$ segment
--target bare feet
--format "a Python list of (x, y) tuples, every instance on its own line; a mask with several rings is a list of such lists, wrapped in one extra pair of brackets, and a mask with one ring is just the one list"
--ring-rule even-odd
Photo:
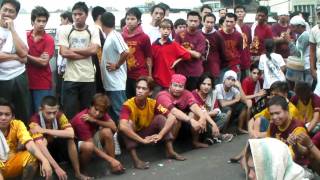
[(248, 134), (248, 131), (240, 128), (238, 128), (237, 131), (238, 134)]
[(149, 162), (145, 162), (140, 160), (135, 162), (134, 163), (134, 167), (137, 169), (149, 169), (150, 167), (150, 163)]
[(110, 164), (111, 166), (111, 173), (116, 174), (123, 174), (125, 171), (125, 169), (119, 161), (116, 160)]
[(179, 154), (174, 152), (174, 153), (169, 154), (166, 156), (170, 159), (174, 159), (178, 161), (184, 161), (187, 159), (183, 156), (179, 155)]
[(91, 177), (81, 174), (77, 174), (79, 175), (75, 175), (76, 179), (79, 180), (92, 180), (95, 178)]
[(192, 142), (193, 147), (196, 148), (207, 148), (210, 146), (207, 144), (203, 143), (196, 141), (198, 142)]

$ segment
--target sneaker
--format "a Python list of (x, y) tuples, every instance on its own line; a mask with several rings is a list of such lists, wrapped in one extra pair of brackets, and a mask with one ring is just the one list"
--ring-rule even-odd
[(214, 144), (214, 140), (211, 138), (206, 138), (205, 141), (205, 143), (209, 145), (213, 145)]
[(221, 141), (226, 142), (231, 142), (234, 136), (231, 134), (222, 134), (220, 137)]
[(117, 134), (118, 136), (117, 132), (116, 132), (113, 137), (115, 148), (115, 155), (121, 155), (121, 149), (118, 141)]

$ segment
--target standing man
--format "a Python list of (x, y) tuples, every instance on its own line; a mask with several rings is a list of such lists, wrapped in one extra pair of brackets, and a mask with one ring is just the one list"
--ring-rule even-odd
[(49, 16), (49, 12), (43, 7), (38, 6), (32, 10), (31, 15), (31, 21), (34, 29), (27, 33), (27, 37), (29, 49), (28, 57), (27, 70), (29, 83), (29, 87), (32, 99), (32, 108), (33, 113), (38, 112), (42, 98), (48, 95), (52, 95), (52, 74), (49, 62), (54, 54), (54, 50), (55, 48), (54, 43), (54, 39), (50, 35), (45, 32), (45, 27), (48, 21)]
[(30, 115), (30, 97), (28, 84), (27, 75), (25, 71), (25, 63), (27, 62), (27, 58), (28, 50), (26, 32), (20, 28), (16, 28), (13, 20), (16, 18), (20, 9), (20, 3), (15, 0), (5, 0), (1, 2), (0, 16), (1, 14), (0, 25), (0, 90), (0, 97), (2, 97), (13, 103), (17, 111), (16, 118), (20, 119), (27, 123), (28, 119)]
[(65, 26), (59, 33), (59, 38), (60, 54), (67, 59), (66, 67), (64, 75), (63, 90), (63, 109), (68, 119), (70, 119), (78, 112), (77, 105), (80, 100), (80, 110), (89, 107), (92, 98), (96, 91), (95, 80), (95, 70), (91, 56), (96, 54), (98, 49), (100, 46), (100, 42), (98, 29), (92, 26), (89, 26), (85, 23), (88, 16), (88, 6), (83, 2), (77, 2), (72, 9), (72, 13), (74, 24)]
[(115, 17), (111, 12), (106, 12), (101, 16), (102, 28), (103, 32), (107, 35), (103, 48), (101, 65), (102, 79), (105, 90), (107, 94), (111, 101), (110, 115), (113, 120), (118, 124), (119, 120), (119, 115), (122, 104), (127, 100), (125, 88), (126, 90), (127, 69), (126, 60), (129, 53), (129, 49), (123, 38), (120, 33), (115, 30)]
[(199, 26), (199, 29), (202, 29), (204, 25), (203, 26), (204, 18), (205, 16), (209, 14), (212, 14), (212, 9), (209, 5), (205, 4), (206, 5), (201, 6), (200, 10), (200, 14), (203, 21), (202, 20)]
[[(320, 93), (320, 23), (319, 23), (316, 25), (311, 29), (309, 41), (310, 43), (310, 67), (311, 73), (315, 81), (316, 80), (317, 80), (317, 84), (315, 89), (314, 91), (315, 95), (316, 93), (319, 97)], [(315, 10), (317, 10), (318, 22), (320, 21), (320, 9), (319, 7)]]
[(151, 44), (159, 38), (161, 37), (161, 35), (159, 29), (159, 25), (163, 18), (164, 18), (165, 14), (165, 10), (161, 5), (157, 4), (157, 5), (152, 6), (151, 11), (150, 9), (152, 19), (151, 23), (144, 23), (142, 24), (142, 28), (144, 32), (145, 33), (149, 36)]
[[(275, 53), (281, 54), (284, 59), (286, 59), (290, 55), (289, 42), (292, 37), (291, 36), (292, 32), (291, 34), (289, 23), (290, 17), (289, 19), (289, 14), (288, 12), (280, 11), (282, 12), (278, 12), (278, 22), (273, 24), (271, 28), (272, 28), (272, 33), (275, 40)], [(288, 38), (289, 36), (289, 40)]]
[(203, 68), (201, 56), (204, 54), (205, 48), (206, 46), (205, 37), (202, 35), (201, 30), (198, 29), (201, 21), (201, 17), (199, 13), (194, 11), (190, 11), (187, 15), (187, 29), (183, 32), (182, 32), (178, 35), (176, 37), (175, 41), (179, 43), (181, 45), (186, 49), (188, 50), (192, 57), (191, 61), (183, 61), (177, 64), (176, 72), (183, 75), (187, 77), (186, 89), (191, 90), (189, 91), (196, 89), (198, 80), (201, 75), (203, 72)]

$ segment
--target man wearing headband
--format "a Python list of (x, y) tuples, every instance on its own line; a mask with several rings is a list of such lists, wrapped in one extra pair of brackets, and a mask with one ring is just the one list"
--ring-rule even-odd
[[(172, 113), (179, 122), (174, 125), (173, 132), (174, 137), (176, 137), (179, 131), (181, 125), (181, 121), (189, 123), (192, 127), (193, 135), (198, 133), (203, 132), (206, 126), (206, 119), (201, 109), (197, 104), (191, 92), (185, 89), (186, 77), (180, 74), (174, 74), (171, 80), (171, 84), (168, 90), (162, 91), (158, 94), (156, 99), (157, 103), (168, 109)], [(193, 138), (193, 145), (197, 148), (203, 147), (207, 147), (206, 144), (200, 143)], [(200, 118), (197, 120), (188, 116), (188, 114), (190, 111)]]

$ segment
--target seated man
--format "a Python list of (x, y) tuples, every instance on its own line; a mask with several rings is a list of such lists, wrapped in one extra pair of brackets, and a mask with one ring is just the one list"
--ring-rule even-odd
[(316, 126), (320, 127), (319, 115), (320, 105), (320, 100), (319, 96), (318, 96), (312, 92), (312, 89), (308, 82), (296, 82), (295, 85), (295, 91), (296, 95), (292, 97), (290, 101), (296, 106), (299, 112), (302, 116), (304, 122), (307, 127), (308, 132), (311, 134), (315, 134), (317, 130)]
[(80, 163), (82, 168), (85, 168), (88, 164), (94, 153), (99, 157), (106, 161), (110, 164), (111, 168), (111, 172), (117, 174), (124, 173), (125, 170), (122, 165), (119, 161), (115, 159), (115, 148), (113, 138), (113, 134), (118, 130), (114, 122), (110, 117), (107, 112), (107, 108), (109, 105), (109, 101), (107, 96), (99, 93), (94, 96), (90, 107), (85, 109), (77, 114), (72, 120), (72, 127), (74, 128), (76, 137), (78, 138), (78, 147), (80, 155)]
[[(186, 77), (180, 74), (174, 74), (171, 80), (171, 84), (168, 90), (162, 91), (158, 94), (157, 99), (157, 103), (169, 110), (172, 115), (179, 121), (175, 124), (173, 128), (173, 132), (174, 138), (176, 138), (180, 128), (181, 124), (180, 122), (182, 121), (190, 123), (192, 127), (192, 132), (193, 136), (192, 141), (193, 146), (197, 148), (208, 147), (208, 145), (203, 143), (198, 142), (199, 133), (203, 132), (206, 126), (206, 116), (201, 109), (194, 98), (191, 92), (185, 89)], [(195, 116), (199, 117), (197, 120), (193, 117), (188, 116), (188, 114), (191, 110)]]
[(128, 100), (123, 104), (122, 109), (120, 113), (120, 130), (124, 135), (124, 141), (128, 150), (129, 150), (132, 159), (133, 159), (135, 168), (140, 169), (145, 169), (149, 168), (149, 163), (140, 160), (136, 152), (136, 148), (138, 143), (145, 144), (156, 143), (164, 138), (166, 146), (166, 152), (168, 157), (178, 160), (185, 160), (185, 158), (181, 156), (174, 151), (172, 143), (173, 137), (170, 131), (173, 126), (175, 122), (175, 117), (165, 108), (160, 105), (157, 105), (155, 99), (148, 98), (151, 94), (154, 85), (152, 79), (142, 76), (137, 80), (136, 85), (136, 96)]
[[(4, 153), (1, 153), (0, 168), (0, 173), (4, 178), (4, 179), (17, 177), (18, 176), (22, 176), (22, 179), (27, 180), (33, 180), (36, 172), (37, 172), (38, 164), (37, 160), (39, 160), (41, 164), (41, 174), (47, 178), (45, 179), (49, 179), (52, 174), (52, 170), (48, 161), (37, 147), (22, 121), (14, 119), (14, 109), (13, 105), (6, 100), (0, 97), (0, 129), (3, 135), (2, 138), (2, 142), (5, 142), (4, 146), (5, 147), (1, 147)], [(3, 139), (5, 137), (5, 141)]]
[[(80, 171), (78, 155), (76, 146), (74, 140), (74, 132), (72, 127), (65, 115), (61, 112), (59, 112), (59, 105), (57, 99), (53, 96), (46, 96), (42, 99), (40, 107), (40, 111), (32, 116), (30, 122), (30, 131), (35, 142), (37, 146), (48, 160), (50, 164), (53, 168), (56, 174), (59, 179), (67, 179), (67, 175), (65, 171), (60, 167), (58, 163), (69, 158), (75, 173), (75, 178), (82, 180), (89, 179), (89, 178), (81, 174)], [(66, 157), (63, 155), (69, 155)]]
[(223, 79), (223, 83), (221, 84), (216, 85), (217, 97), (218, 100), (222, 108), (222, 112), (226, 113), (228, 117), (227, 124), (230, 124), (230, 118), (239, 116), (238, 119), (238, 129), (239, 133), (248, 133), (247, 131), (243, 129), (244, 124), (246, 124), (250, 114), (250, 110), (252, 103), (251, 101), (246, 99), (244, 95), (242, 90), (241, 85), (237, 80), (237, 76), (236, 72), (235, 72), (231, 70), (225, 72)]

